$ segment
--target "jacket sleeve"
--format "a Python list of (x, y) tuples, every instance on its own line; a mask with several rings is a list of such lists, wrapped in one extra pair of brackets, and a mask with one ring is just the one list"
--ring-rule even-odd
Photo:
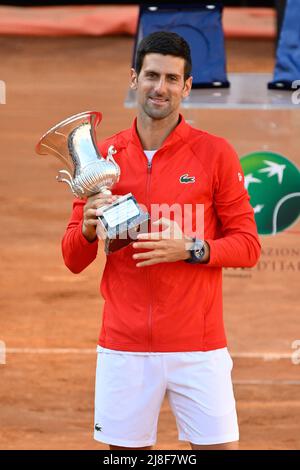
[(221, 227), (221, 237), (217, 239), (210, 239), (206, 240), (210, 247), (210, 260), (206, 266), (219, 267), (253, 267), (259, 259), (261, 248), (256, 225), (253, 209), (249, 202), (250, 198), (247, 191), (244, 186), (244, 175), (237, 155), (233, 148), (224, 140), (222, 150), (219, 155), (215, 166), (214, 181), (213, 185), (214, 191), (214, 208)]
[(90, 242), (82, 235), (83, 209), (86, 201), (78, 199), (75, 199), (73, 206), (73, 211), (62, 241), (62, 252), (65, 264), (73, 273), (79, 273), (83, 270), (96, 258), (98, 247), (98, 238), (94, 242)]

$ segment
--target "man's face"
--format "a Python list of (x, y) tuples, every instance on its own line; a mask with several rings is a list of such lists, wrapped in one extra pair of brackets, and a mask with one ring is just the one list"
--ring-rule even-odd
[(156, 53), (149, 53), (144, 57), (143, 66), (138, 77), (134, 69), (131, 70), (131, 88), (137, 90), (137, 95), (138, 105), (143, 111), (147, 115), (153, 119), (159, 120), (167, 117), (171, 114), (178, 111), (180, 106), (181, 100), (189, 95), (192, 83), (192, 76), (184, 82), (184, 59), (180, 57), (176, 57), (169, 55), (164, 55)]

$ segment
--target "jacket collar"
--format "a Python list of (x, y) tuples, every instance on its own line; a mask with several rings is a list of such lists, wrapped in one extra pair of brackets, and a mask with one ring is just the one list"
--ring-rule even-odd
[[(177, 143), (181, 140), (186, 141), (187, 138), (190, 132), (190, 126), (185, 120), (181, 113), (180, 115), (180, 121), (176, 127), (169, 135), (165, 140), (163, 144), (160, 148), (161, 149), (171, 146)], [(130, 130), (130, 139), (133, 144), (137, 146), (143, 151), (142, 147), (141, 142), (138, 135), (136, 126), (137, 122), (137, 118), (135, 118), (132, 126)]]

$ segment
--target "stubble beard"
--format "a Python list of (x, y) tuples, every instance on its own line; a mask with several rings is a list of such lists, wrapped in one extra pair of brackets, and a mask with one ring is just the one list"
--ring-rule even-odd
[(167, 118), (170, 114), (172, 114), (174, 110), (169, 101), (167, 106), (163, 109), (155, 109), (155, 107), (150, 105), (146, 101), (142, 106), (144, 113), (148, 116), (153, 119), (160, 120)]

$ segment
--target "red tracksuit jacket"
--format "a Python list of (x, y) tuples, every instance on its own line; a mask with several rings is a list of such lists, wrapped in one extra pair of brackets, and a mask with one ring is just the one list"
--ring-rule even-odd
[[(99, 342), (101, 346), (115, 350), (149, 352), (204, 351), (226, 347), (222, 310), (222, 267), (250, 267), (255, 265), (259, 257), (260, 247), (254, 216), (247, 192), (244, 187), (244, 177), (237, 155), (233, 149), (224, 139), (191, 127), (181, 116), (181, 121), (154, 156), (150, 169), (136, 130), (136, 121), (130, 129), (121, 132), (108, 139), (100, 145), (101, 154), (106, 156), (108, 147), (113, 144), (117, 152), (114, 157), (121, 170), (120, 180), (113, 189), (113, 194), (122, 195), (131, 191), (139, 203), (146, 205), (150, 213), (152, 204), (200, 204), (204, 204), (204, 236), (210, 246), (210, 261), (206, 264), (189, 264), (183, 261), (164, 263), (138, 268), (132, 256), (136, 251), (130, 245), (112, 254), (108, 255), (100, 287), (101, 293), (105, 301)], [(95, 259), (99, 240), (89, 243), (82, 234), (82, 225), (84, 200), (75, 199), (73, 213), (62, 242), (62, 249), (65, 263), (72, 272), (79, 273)], [(182, 183), (180, 177), (186, 174), (194, 179), (189, 183)]]

